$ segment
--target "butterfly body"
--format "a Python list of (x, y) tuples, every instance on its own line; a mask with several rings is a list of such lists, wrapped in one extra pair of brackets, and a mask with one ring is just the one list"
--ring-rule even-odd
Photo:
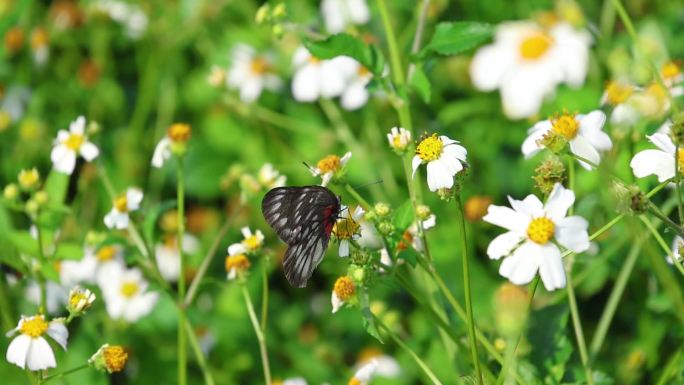
[(322, 260), (328, 245), (333, 227), (339, 215), (341, 206), (340, 199), (327, 188), (320, 186), (304, 186), (300, 187), (280, 187), (270, 190), (264, 197), (262, 201), (262, 214), (267, 222), (288, 246), (283, 263), (286, 277), (290, 284), (297, 287), (305, 287), (314, 270)]

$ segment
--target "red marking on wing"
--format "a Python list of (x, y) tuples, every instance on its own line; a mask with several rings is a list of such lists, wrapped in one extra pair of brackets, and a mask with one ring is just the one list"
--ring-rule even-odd
[(332, 220), (331, 221), (333, 212), (334, 206), (330, 205), (332, 206), (327, 206), (324, 208), (323, 217), (323, 222), (327, 236), (330, 237), (334, 224), (334, 220)]

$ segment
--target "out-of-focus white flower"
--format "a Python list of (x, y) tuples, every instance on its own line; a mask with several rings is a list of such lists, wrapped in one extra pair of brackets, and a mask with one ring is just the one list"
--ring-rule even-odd
[(311, 169), (312, 175), (322, 177), (322, 186), (327, 186), (330, 181), (337, 175), (342, 173), (346, 164), (352, 156), (352, 152), (346, 152), (341, 158), (336, 155), (329, 155), (318, 161), (316, 167)]
[(509, 197), (510, 207), (490, 205), (488, 211), (482, 220), (509, 230), (496, 238), (488, 245), (487, 254), (492, 259), (505, 258), (498, 272), (516, 285), (529, 284), (538, 270), (545, 287), (549, 291), (565, 287), (566, 277), (560, 250), (556, 243), (569, 250), (577, 253), (589, 250), (588, 222), (580, 216), (566, 216), (568, 210), (574, 202), (575, 198), (574, 192), (556, 183), (545, 205), (535, 195), (528, 195), (522, 202)]
[(359, 385), (367, 385), (375, 374), (378, 368), (378, 360), (372, 359), (360, 367), (356, 372), (352, 378), (349, 382), (350, 384)]
[(672, 97), (676, 97), (681, 96), (684, 92), (684, 87), (681, 85), (684, 80), (684, 75), (682, 71), (681, 65), (676, 62), (670, 61), (665, 63), (661, 66), (660, 73), (664, 84), (668, 89)]
[(223, 86), (226, 80), (226, 71), (222, 68), (216, 65), (213, 65), (208, 76), (207, 77), (207, 81), (211, 86), (216, 87)]
[(610, 123), (618, 125), (623, 125), (632, 126), (639, 118), (639, 114), (632, 104), (630, 99), (637, 89), (635, 86), (629, 83), (620, 81), (610, 81), (606, 87), (600, 102), (601, 105), (608, 105), (612, 107), (612, 111), (610, 115)]
[(244, 227), (240, 229), (244, 238), (241, 242), (232, 244), (228, 247), (227, 251), (229, 255), (246, 254), (244, 253), (252, 254), (256, 252), (260, 249), (263, 244), (264, 238), (262, 231), (257, 229), (254, 233), (249, 227)]
[(680, 251), (684, 246), (684, 239), (678, 235), (673, 238), (672, 245), (671, 250), (672, 250), (671, 254), (667, 255), (666, 256), (666, 260), (670, 265), (674, 264), (674, 261), (672, 257), (673, 255), (678, 261), (682, 261), (682, 256)]
[(493, 43), (479, 49), (471, 62), (470, 73), (474, 86), (478, 89), (484, 91), (500, 90), (504, 113), (512, 120), (534, 116), (539, 110), (545, 97), (552, 95), (559, 84), (564, 83), (576, 88), (583, 84), (588, 69), (590, 36), (585, 30), (577, 30), (569, 24), (561, 22), (546, 29), (532, 22), (522, 21), (520, 22), (506, 22), (498, 25)]
[(377, 362), (377, 367), (375, 371), (375, 374), (382, 377), (393, 378), (397, 378), (401, 373), (401, 367), (396, 359), (375, 348), (366, 348), (358, 356), (356, 368), (358, 370), (364, 365), (374, 360)]
[(367, 68), (357, 61), (353, 60), (351, 72), (347, 81), (347, 85), (341, 96), (340, 102), (342, 107), (347, 110), (355, 110), (360, 108), (366, 104), (369, 98), (369, 92), (366, 87), (371, 80), (373, 76), (371, 72)]
[(182, 123), (174, 123), (167, 128), (167, 133), (158, 143), (155, 148), (151, 162), (151, 165), (156, 168), (161, 168), (167, 160), (169, 160), (173, 154), (182, 155), (185, 151), (186, 144), (190, 137), (192, 129), (190, 125)]
[(258, 182), (265, 188), (270, 190), (271, 189), (284, 186), (287, 180), (286, 176), (281, 174), (275, 169), (271, 163), (265, 163), (258, 172), (257, 177)]
[(238, 277), (238, 273), (248, 270), (251, 265), (250, 261), (244, 253), (236, 252), (233, 250), (236, 253), (229, 253), (225, 260), (225, 269), (227, 273), (227, 280), (234, 280)]
[(81, 155), (85, 160), (89, 162), (95, 159), (99, 154), (99, 149), (92, 143), (88, 141), (85, 132), (86, 119), (82, 116), (80, 116), (70, 124), (69, 131), (63, 130), (59, 130), (51, 154), (54, 169), (62, 173), (70, 175), (73, 173), (76, 163), (77, 156)]
[[(178, 248), (177, 236), (166, 236), (163, 243), (157, 244), (155, 248), (155, 256), (159, 270), (163, 278), (170, 282), (177, 282), (180, 275), (180, 254)], [(182, 244), (183, 252), (187, 254), (191, 254), (195, 252), (199, 249), (199, 242), (197, 238), (190, 234), (184, 234)]]
[(107, 280), (111, 269), (117, 269), (124, 265), (123, 252), (121, 245), (110, 244), (101, 246), (97, 248), (89, 246), (84, 247), (84, 257), (80, 260), (63, 260), (60, 265), (60, 280), (62, 284), (68, 287), (83, 283), (96, 283), (100, 286), (103, 281)]
[(67, 306), (67, 310), (73, 315), (81, 315), (87, 311), (95, 301), (96, 297), (94, 293), (87, 289), (80, 288), (79, 286), (76, 286), (70, 290)]
[(29, 317), (22, 316), (16, 328), (7, 333), (8, 338), (19, 333), (11, 342), (7, 350), (6, 357), (7, 361), (18, 366), (23, 369), (26, 368), (32, 371), (42, 370), (56, 367), (56, 362), (53, 350), (47, 341), (43, 336), (47, 334), (65, 350), (67, 347), (68, 331), (63, 322), (63, 319), (57, 319), (53, 320), (48, 323), (43, 315), (37, 315)]
[(344, 92), (348, 84), (348, 80), (356, 69), (357, 65), (355, 60), (346, 56), (339, 56), (332, 59), (322, 60), (315, 57), (304, 47), (299, 47), (295, 52), (293, 58), (293, 64), (296, 70), (292, 83), (292, 92), (295, 100), (302, 102), (312, 102), (317, 100), (321, 97), (327, 98), (331, 98), (339, 96)]
[(392, 149), (398, 152), (402, 152), (406, 150), (411, 141), (411, 133), (407, 130), (402, 127), (392, 127), (390, 133), (387, 134), (389, 144)]
[(122, 25), (125, 29), (127, 35), (133, 39), (139, 39), (146, 31), (148, 24), (148, 17), (139, 6), (116, 0), (99, 0), (93, 4), (95, 9), (107, 14), (111, 19)]
[(104, 222), (107, 227), (111, 229), (124, 229), (128, 228), (130, 219), (129, 217), (129, 213), (140, 208), (140, 204), (143, 198), (143, 194), (142, 190), (135, 188), (128, 188), (127, 192), (114, 200), (112, 209), (104, 218)]
[(101, 287), (108, 314), (114, 319), (122, 319), (129, 322), (135, 322), (152, 311), (158, 299), (158, 293), (147, 291), (148, 287), (148, 282), (144, 279), (140, 270), (136, 268), (128, 269), (124, 267), (117, 269), (112, 269), (107, 281), (103, 283)]
[(355, 298), (356, 294), (356, 286), (350, 276), (342, 276), (337, 279), (334, 285), (331, 296), (332, 313), (336, 313), (344, 304)]
[(365, 0), (323, 0), (321, 3), (321, 13), (324, 19), (327, 31), (334, 34), (344, 31), (348, 25), (362, 25), (367, 23), (370, 19), (370, 12)]
[(45, 28), (41, 27), (36, 27), (31, 33), (31, 47), (33, 55), (33, 59), (37, 66), (41, 67), (45, 65), (49, 57), (50, 50), (49, 49), (49, 37)]
[[(63, 311), (63, 306), (67, 303), (68, 297), (68, 289), (57, 283), (48, 280), (46, 283), (46, 299), (45, 301), (47, 309), (43, 310), (49, 314), (58, 314)], [(41, 302), (41, 290), (39, 284), (34, 281), (30, 281), (26, 287), (25, 294), (27, 300), (39, 306)]]
[(275, 91), (281, 87), (282, 83), (280, 79), (273, 70), (272, 59), (267, 55), (258, 55), (254, 48), (245, 44), (239, 44), (232, 50), (232, 64), (229, 70), (226, 81), (229, 88), (239, 90), (241, 100), (246, 103), (251, 103), (257, 99), (265, 88), (266, 89)]
[[(334, 234), (339, 241), (339, 257), (345, 257), (349, 256), (350, 250), (349, 251), (350, 241), (359, 239), (361, 236), (361, 228), (359, 222), (365, 212), (361, 206), (357, 206), (353, 213), (353, 214), (341, 218), (337, 220), (333, 227), (332, 233)], [(340, 211), (347, 210), (344, 206)]]
[[(537, 122), (528, 132), (528, 136), (522, 145), (522, 152), (527, 159), (539, 152), (543, 147), (539, 142), (543, 137), (552, 132), (564, 138), (569, 144), (571, 152), (597, 165), (600, 161), (599, 151), (606, 151), (612, 149), (612, 142), (609, 136), (602, 130), (606, 117), (602, 111), (597, 110), (585, 115), (580, 113), (576, 115), (565, 112), (550, 119)], [(579, 161), (585, 169), (591, 169), (590, 165), (585, 162)]]
[(675, 155), (677, 158), (677, 166), (680, 173), (684, 168), (684, 148), (680, 148), (678, 154), (676, 147), (667, 133), (658, 132), (646, 137), (659, 149), (649, 149), (641, 151), (634, 155), (630, 163), (633, 172), (636, 177), (641, 178), (651, 175), (656, 175), (659, 182), (663, 182), (674, 177), (675, 173)]
[(429, 189), (434, 192), (441, 188), (452, 188), (455, 175), (463, 169), (463, 165), (466, 161), (467, 151), (464, 147), (458, 144), (459, 142), (451, 139), (443, 135), (432, 134), (423, 138), (416, 147), (416, 154), (412, 159), (413, 177), (421, 164), (427, 163), (427, 180)]
[(31, 92), (29, 88), (21, 86), (10, 86), (5, 91), (4, 96), (1, 97), (0, 109), (0, 113), (6, 113), (10, 118), (12, 122), (18, 122), (24, 115), (25, 109), (31, 98)]

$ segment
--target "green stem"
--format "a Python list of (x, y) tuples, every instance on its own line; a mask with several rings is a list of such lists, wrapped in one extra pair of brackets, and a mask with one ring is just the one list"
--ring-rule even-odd
[(640, 253), (644, 237), (639, 237), (631, 248), (620, 271), (600, 318), (599, 322), (591, 342), (589, 350), (589, 356), (593, 363), (603, 344), (609, 328), (616, 311), (625, 288)]
[(185, 324), (185, 328), (188, 338), (188, 340), (197, 360), (197, 362), (203, 374), (205, 385), (214, 385), (215, 383), (207, 362), (202, 351), (194, 331), (190, 323), (186, 318)]
[(269, 295), (269, 284), (268, 279), (269, 277), (268, 270), (270, 263), (270, 257), (267, 253), (262, 259), (262, 301), (260, 327), (263, 333), (265, 333), (267, 326), (268, 309)]
[(480, 385), (483, 385), (483, 381), (477, 349), (477, 345), (475, 333), (474, 317), (472, 307), (472, 302), (470, 282), (469, 262), (466, 232), (465, 217), (463, 209), (462, 199), (459, 192), (456, 198), (459, 216), (459, 235), (461, 246), (461, 253), (463, 273), (465, 299), (467, 318), (467, 323), (471, 354), (475, 369), (476, 376)]
[(587, 377), (587, 381), (588, 385), (593, 385), (594, 383), (591, 369), (589, 363), (585, 339), (583, 330), (580, 319), (574, 291), (574, 287), (572, 283), (572, 275), (568, 271), (566, 288), (568, 296), (568, 301), (570, 308), (571, 316), (578, 346), (580, 354), (581, 361)]
[(347, 183), (346, 185), (345, 183), (345, 190), (367, 211), (372, 207), (369, 202), (362, 197), (352, 186)]
[(39, 383), (43, 384), (55, 379), (62, 378), (70, 374), (87, 368), (91, 366), (87, 363), (82, 365), (81, 365), (71, 369), (66, 370), (62, 372), (51, 375), (43, 378)]
[(680, 151), (679, 141), (675, 139), (676, 145), (676, 149), (674, 159), (674, 167), (675, 171), (674, 178), (673, 182), (675, 186), (675, 193), (677, 197), (677, 203), (679, 219), (680, 224), (684, 223), (684, 205), (682, 200), (681, 191), (681, 173), (682, 171), (679, 165), (679, 157), (678, 155)]
[(670, 256), (674, 264), (682, 275), (684, 275), (684, 268), (681, 264), (677, 255), (675, 255), (652, 223), (647, 219), (642, 216), (642, 221), (649, 230), (666, 255)]
[(186, 286), (184, 274), (186, 262), (183, 250), (183, 239), (185, 231), (184, 196), (184, 181), (183, 158), (178, 155), (177, 173), (177, 244), (180, 262), (177, 297), (179, 317), (179, 322), (177, 331), (178, 337), (178, 379), (179, 385), (187, 385), (187, 343), (184, 325), (187, 322), (186, 317), (186, 308), (184, 303), (184, 299), (186, 294)]
[[(40, 304), (39, 313), (47, 313), (47, 295), (46, 280), (41, 270), (36, 273), (36, 274), (39, 287), (40, 291)], [(39, 259), (41, 266), (47, 262), (44, 252), (43, 237), (39, 222), (40, 221), (36, 220), (35, 225), (37, 236), (38, 249), (38, 253)], [(37, 213), (37, 219), (40, 215), (40, 212)]]
[(241, 281), (240, 284), (250, 320), (258, 341), (261, 357), (264, 376), (266, 385), (271, 385), (271, 378), (270, 367), (266, 344), (266, 339), (264, 331), (261, 328), (254, 309), (253, 303), (247, 288), (244, 282), (242, 282), (242, 277), (238, 277)]
[(676, 351), (676, 353), (671, 356), (656, 384), (657, 385), (665, 385), (668, 381), (676, 372), (684, 348), (681, 348)]
[[(414, 37), (411, 48), (411, 55), (417, 54), (420, 49), (420, 47), (424, 30), (428, 12), (430, 8), (430, 0), (423, 0), (419, 13), (416, 27), (416, 31)], [(411, 78), (416, 67), (415, 62), (411, 62), (408, 69), (406, 81), (409, 82)]]
[(684, 229), (673, 221), (667, 216), (656, 206), (651, 202), (649, 202), (648, 207), (648, 211), (659, 219), (665, 224), (674, 230), (678, 235), (684, 235)]
[(377, 325), (379, 325), (401, 348), (409, 354), (418, 365), (426, 374), (433, 384), (438, 385), (442, 385), (442, 383), (436, 376), (423, 360), (393, 331), (378, 318), (377, 316), (373, 315)]

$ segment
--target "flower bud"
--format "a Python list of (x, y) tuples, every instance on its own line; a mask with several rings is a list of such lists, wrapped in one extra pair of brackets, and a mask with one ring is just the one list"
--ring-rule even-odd
[(393, 233), (395, 229), (393, 223), (389, 221), (383, 221), (378, 224), (377, 228), (379, 233), (383, 235), (387, 236)]
[(91, 290), (81, 288), (77, 286), (71, 289), (67, 305), (67, 309), (72, 316), (78, 316), (82, 315), (89, 309), (96, 298), (95, 294), (90, 291)]
[(565, 173), (565, 167), (562, 161), (555, 156), (548, 156), (535, 170), (535, 174), (532, 178), (535, 182), (535, 187), (539, 189), (544, 195), (548, 195), (553, 189), (556, 183), (564, 184), (566, 178)]
[(48, 193), (42, 190), (35, 193), (34, 198), (36, 202), (39, 206), (43, 206), (48, 203), (49, 199)]
[(18, 175), (18, 179), (19, 185), (23, 190), (28, 191), (35, 189), (38, 185), (40, 181), (40, 175), (37, 169), (35, 167), (31, 169), (22, 169)]
[(268, 21), (270, 21), (271, 15), (271, 10), (270, 5), (267, 3), (261, 6), (257, 11), (255, 16), (255, 20), (257, 24), (262, 24)]
[(36, 201), (35, 199), (29, 199), (26, 203), (25, 206), (25, 212), (31, 216), (34, 215), (38, 212), (40, 206)]
[(684, 147), (684, 112), (678, 112), (672, 119), (672, 123), (670, 127), (671, 135), (673, 139), (674, 143), (680, 147)]
[(88, 361), (88, 363), (98, 370), (105, 371), (109, 373), (119, 372), (123, 370), (128, 360), (128, 354), (123, 347), (117, 345), (111, 346), (108, 344), (104, 344)]
[(427, 220), (432, 214), (431, 209), (426, 205), (421, 205), (423, 204), (416, 206), (416, 216), (418, 220), (423, 221)]
[(384, 217), (390, 214), (391, 210), (390, 206), (385, 203), (381, 202), (375, 204), (374, 209), (375, 214), (379, 217)]
[(19, 195), (19, 189), (17, 185), (13, 183), (6, 185), (3, 191), (3, 197), (8, 200), (15, 200)]
[(648, 197), (640, 190), (638, 186), (632, 185), (625, 186), (625, 185), (618, 183), (613, 183), (613, 189), (617, 198), (617, 206), (616, 208), (618, 212), (631, 215), (639, 215), (645, 213), (648, 209), (650, 201)]

